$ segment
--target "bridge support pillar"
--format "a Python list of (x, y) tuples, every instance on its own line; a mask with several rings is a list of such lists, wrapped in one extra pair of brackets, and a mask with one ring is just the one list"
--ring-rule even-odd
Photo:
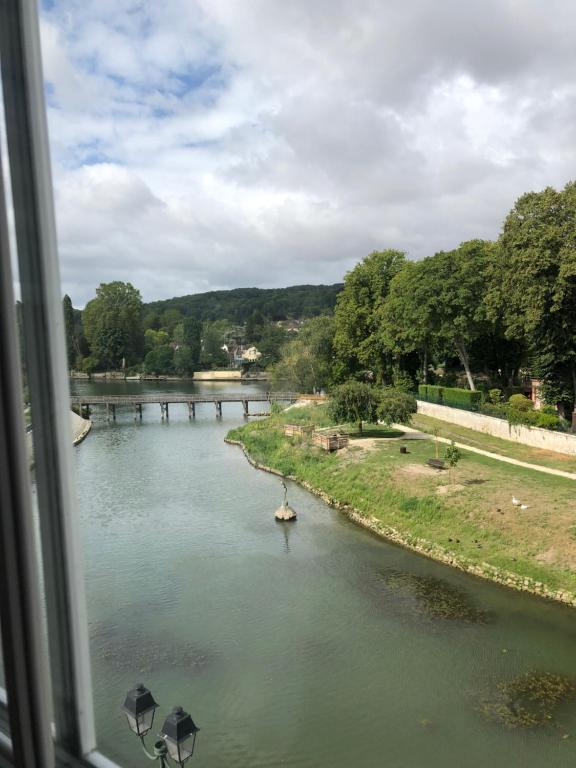
[(216, 408), (216, 412), (217, 418), (221, 418), (222, 416), (222, 402), (220, 401), (216, 401), (215, 404)]
[(248, 417), (249, 415), (249, 401), (247, 400), (243, 400), (243, 407), (244, 417)]
[(113, 404), (111, 406), (112, 411), (112, 415), (113, 421), (116, 421), (116, 406), (117, 405)]
[(162, 402), (160, 403), (161, 413), (161, 417), (163, 421), (165, 417), (167, 421), (169, 418), (169, 410), (168, 403), (166, 402)]
[(142, 404), (140, 403), (136, 403), (134, 407), (134, 420), (137, 421), (138, 419), (142, 420)]
[(195, 403), (190, 401), (188, 403), (188, 411), (189, 419), (195, 418)]

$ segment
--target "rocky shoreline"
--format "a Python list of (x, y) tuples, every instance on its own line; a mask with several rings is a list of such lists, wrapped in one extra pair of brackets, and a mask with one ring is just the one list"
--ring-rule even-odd
[(292, 480), (334, 508), (344, 513), (350, 520), (389, 541), (437, 561), (470, 574), (515, 590), (526, 592), (574, 607), (576, 607), (576, 595), (565, 590), (553, 590), (543, 583), (485, 563), (479, 564), (468, 560), (438, 545), (423, 539), (401, 533), (395, 529), (382, 523), (374, 517), (369, 517), (349, 505), (332, 498), (328, 494), (293, 476), (286, 476), (276, 469), (260, 464), (253, 459), (241, 441), (225, 438), (226, 443), (240, 447), (249, 463), (255, 468)]

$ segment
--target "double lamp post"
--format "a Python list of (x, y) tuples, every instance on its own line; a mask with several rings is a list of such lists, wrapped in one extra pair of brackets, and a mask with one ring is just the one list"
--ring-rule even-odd
[(178, 766), (182, 766), (193, 755), (197, 734), (199, 730), (189, 714), (180, 707), (175, 707), (165, 720), (159, 735), (160, 739), (153, 744), (153, 755), (146, 748), (144, 738), (152, 728), (155, 712), (158, 706), (151, 693), (144, 685), (140, 684), (128, 692), (122, 709), (127, 719), (130, 729), (139, 737), (145, 754), (152, 760), (160, 760), (160, 768), (166, 768), (168, 758), (172, 759)]

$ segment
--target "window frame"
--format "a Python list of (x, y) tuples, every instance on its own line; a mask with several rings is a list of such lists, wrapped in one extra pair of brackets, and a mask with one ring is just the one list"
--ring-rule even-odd
[[(7, 482), (0, 491), (2, 531), (7, 552), (10, 546), (16, 555), (0, 566), (0, 575), (6, 574), (8, 581), (0, 587), (2, 602), (2, 637), (7, 673), (7, 704), (0, 701), (0, 727), (8, 715), (11, 731), (0, 738), (0, 764), (15, 764), (24, 768), (42, 768), (54, 765), (76, 768), (115, 768), (115, 764), (96, 750), (88, 635), (78, 519), (75, 500), (69, 421), (69, 396), (60, 281), (39, 30), (39, 12), (36, 0), (4, 0), (0, 4), (0, 62), (17, 257), (22, 298), (22, 314), (25, 344), (24, 355), (34, 415), (33, 441), (44, 583), (44, 594), (40, 595), (39, 565), (36, 556), (28, 458), (24, 436), (20, 370), (12, 284), (10, 243), (7, 234), (7, 208), (0, 171), (0, 339), (0, 406), (7, 418), (0, 417), (0, 477)], [(46, 604), (46, 643), (40, 600)]]

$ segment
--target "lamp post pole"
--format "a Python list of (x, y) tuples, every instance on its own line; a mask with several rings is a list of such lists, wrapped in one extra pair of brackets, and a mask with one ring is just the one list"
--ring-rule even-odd
[(165, 742), (161, 740), (156, 741), (153, 748), (155, 753), (150, 754), (147, 749), (145, 744), (144, 737), (140, 737), (142, 748), (146, 756), (152, 761), (159, 760), (160, 762), (160, 768), (167, 768), (167, 764), (166, 760), (167, 754), (167, 748)]

